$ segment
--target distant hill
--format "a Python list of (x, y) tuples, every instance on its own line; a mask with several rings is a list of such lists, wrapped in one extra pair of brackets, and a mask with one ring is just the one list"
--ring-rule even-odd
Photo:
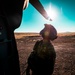
[[(22, 38), (24, 35), (24, 37), (27, 36), (40, 36), (39, 33), (31, 33), (27, 32), (29, 33), (15, 33), (15, 38), (18, 39)], [(58, 36), (75, 36), (75, 32), (65, 32), (63, 33), (58, 33)]]
[(40, 36), (39, 33), (15, 33), (15, 37), (18, 39), (23, 37), (24, 36)]
[(61, 33), (58, 33), (58, 36), (71, 36), (75, 35), (75, 32), (65, 32)]

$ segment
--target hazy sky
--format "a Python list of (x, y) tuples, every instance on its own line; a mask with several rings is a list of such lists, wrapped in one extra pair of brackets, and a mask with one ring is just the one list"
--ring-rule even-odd
[(58, 32), (75, 32), (75, 0), (40, 0), (40, 1), (42, 4), (44, 8), (48, 13), (52, 19), (54, 21), (49, 21), (44, 18), (29, 2), (29, 4), (27, 8), (27, 10), (26, 8), (23, 12), (23, 16), (21, 25), (17, 30), (16, 28), (15, 32), (40, 32), (40, 30), (44, 28), (44, 24), (46, 23), (51, 24), (56, 28)]

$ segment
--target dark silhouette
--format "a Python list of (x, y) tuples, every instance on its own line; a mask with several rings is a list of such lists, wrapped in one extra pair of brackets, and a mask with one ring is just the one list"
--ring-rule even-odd
[(51, 25), (45, 24), (45, 27), (40, 33), (43, 38), (43, 40), (39, 41), (36, 42), (34, 46), (33, 50), (28, 59), (28, 65), (26, 71), (26, 75), (30, 75), (30, 70), (32, 70), (32, 75), (52, 75), (53, 71), (54, 71), (54, 67), (56, 55), (56, 53), (53, 46), (50, 41), (52, 41), (57, 38), (57, 32), (55, 28)]
[[(20, 75), (20, 72), (19, 59), (17, 48), (15, 39), (14, 34), (14, 30), (19, 27), (22, 19), (23, 8), (24, 0), (4, 0), (0, 0), (0, 75)], [(30, 3), (44, 16), (47, 20), (48, 16), (46, 12), (43, 7), (39, 1), (40, 0), (30, 0)], [(28, 0), (25, 0), (26, 1)]]
[(23, 0), (11, 0), (13, 1), (9, 0), (0, 0), (0, 75), (20, 75), (20, 71), (19, 60), (19, 56), (18, 55), (16, 43), (14, 35), (14, 30), (18, 27), (19, 27), (21, 22), (22, 16), (23, 1), (24, 2)]

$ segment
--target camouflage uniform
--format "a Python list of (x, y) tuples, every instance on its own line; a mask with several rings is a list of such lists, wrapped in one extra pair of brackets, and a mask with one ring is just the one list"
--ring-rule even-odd
[[(32, 70), (32, 75), (52, 75), (54, 69), (55, 59), (56, 58), (56, 54), (53, 45), (50, 42), (49, 43), (43, 43), (42, 39), (41, 41), (37, 41), (33, 49), (33, 51), (28, 60), (28, 68), (27, 68), (27, 74), (30, 74), (28, 73), (29, 71), (28, 70), (30, 70), (31, 69)], [(44, 51), (46, 51), (45, 53)], [(45, 50), (45, 49), (47, 49)], [(43, 49), (43, 50), (42, 49)], [(48, 51), (47, 51), (48, 50)], [(29, 68), (29, 69), (28, 69)]]

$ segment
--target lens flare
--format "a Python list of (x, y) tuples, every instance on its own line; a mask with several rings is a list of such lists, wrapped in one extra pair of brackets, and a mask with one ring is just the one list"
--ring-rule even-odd
[(48, 10), (46, 10), (49, 17), (53, 20), (57, 18), (58, 12), (57, 14), (57, 9), (51, 6), (51, 3), (50, 6), (46, 9)]

